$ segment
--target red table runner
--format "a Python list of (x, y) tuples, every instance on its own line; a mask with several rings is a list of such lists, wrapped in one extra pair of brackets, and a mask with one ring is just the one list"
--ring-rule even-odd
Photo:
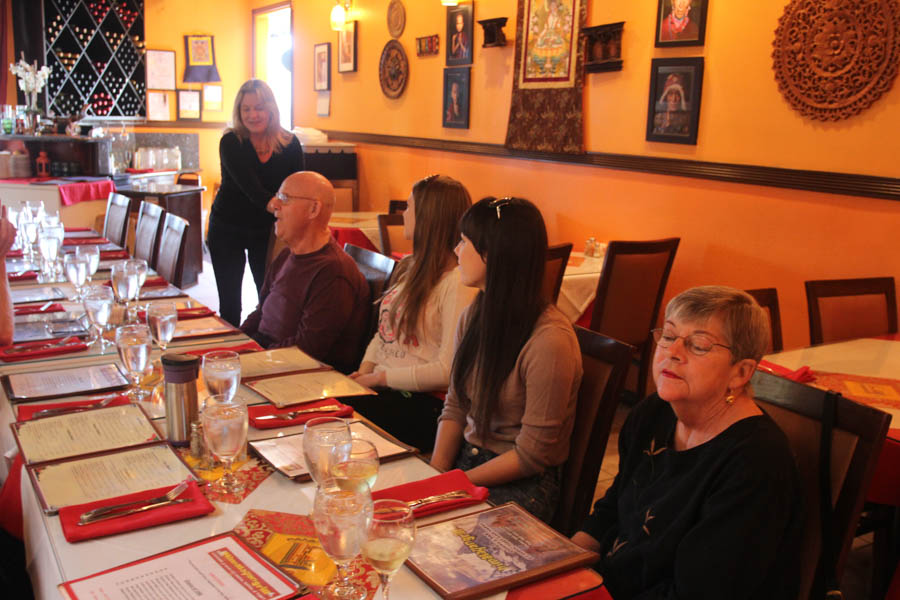
[[(94, 200), (106, 200), (111, 192), (115, 192), (115, 187), (111, 180), (97, 180), (99, 181), (81, 182), (71, 182), (58, 185), (58, 188), (62, 205), (69, 206), (80, 202)], [(29, 184), (33, 182), (37, 182), (48, 181), (48, 178), (20, 178), (16, 179), (1, 179), (0, 183)]]
[(359, 229), (354, 227), (336, 227), (330, 226), (332, 234), (340, 247), (343, 248), (346, 243), (348, 243), (376, 252), (381, 252), (371, 242), (367, 236)]

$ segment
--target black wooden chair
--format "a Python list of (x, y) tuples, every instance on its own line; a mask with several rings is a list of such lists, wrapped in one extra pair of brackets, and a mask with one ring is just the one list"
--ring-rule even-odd
[(157, 251), (163, 227), (163, 222), (166, 212), (161, 206), (152, 202), (142, 201), (140, 206), (135, 234), (133, 257), (144, 259), (152, 269), (156, 269)]
[(573, 247), (572, 243), (566, 243), (548, 247), (542, 291), (542, 292), (554, 305), (557, 301), (567, 263)]
[(393, 257), (393, 253), (407, 253), (412, 252), (412, 240), (406, 240), (404, 232), (404, 223), (402, 214), (381, 214), (377, 216), (382, 252), (385, 256)]
[(808, 310), (811, 345), (883, 334), (898, 332), (898, 314), (895, 282), (893, 277), (822, 280), (805, 281)]
[(131, 214), (131, 198), (111, 191), (108, 198), (107, 208), (103, 228), (102, 236), (122, 248), (126, 248), (128, 233), (128, 227)]
[(156, 268), (158, 274), (177, 287), (182, 287), (185, 255), (185, 248), (187, 239), (188, 221), (171, 213), (166, 213), (157, 255)]
[(407, 208), (408, 204), (408, 200), (400, 200), (397, 199), (393, 200), (389, 200), (389, 204), (388, 211), (389, 214), (402, 214)]
[(783, 350), (783, 341), (778, 297), (776, 288), (761, 288), (757, 289), (744, 290), (753, 297), (761, 307), (765, 309), (769, 314), (771, 335), (769, 353), (775, 352), (779, 352)]
[(374, 334), (377, 326), (380, 303), (381, 298), (388, 285), (397, 263), (393, 258), (348, 243), (344, 245), (344, 250), (355, 262), (368, 283), (373, 304), (373, 308), (368, 321), (367, 331), (362, 348), (360, 350), (360, 357)]

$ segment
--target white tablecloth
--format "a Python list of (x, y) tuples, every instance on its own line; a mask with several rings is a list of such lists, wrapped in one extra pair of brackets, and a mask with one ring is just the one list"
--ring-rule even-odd
[[(603, 264), (603, 257), (596, 258), (592, 257), (584, 257), (583, 253), (573, 252), (564, 274), (559, 296), (557, 302), (557, 306), (573, 323), (578, 320), (595, 299), (596, 295), (596, 290)], [(582, 259), (584, 260), (577, 266), (572, 263)]]

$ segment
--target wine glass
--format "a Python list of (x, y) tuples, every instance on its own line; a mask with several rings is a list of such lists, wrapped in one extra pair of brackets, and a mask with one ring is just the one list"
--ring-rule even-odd
[(328, 476), (330, 469), (331, 450), (336, 444), (347, 443), (351, 440), (350, 430), (346, 420), (335, 417), (320, 417), (308, 421), (305, 425), (302, 443), (304, 457), (307, 468), (313, 480), (320, 485)]
[(100, 255), (99, 247), (96, 245), (81, 245), (76, 248), (76, 255), (87, 257), (88, 263), (88, 275), (87, 280), (90, 282), (97, 271), (99, 267)]
[(159, 302), (150, 305), (147, 309), (146, 314), (146, 320), (151, 332), (153, 339), (164, 353), (168, 344), (172, 339), (174, 335), (177, 319), (177, 310), (174, 302)]
[(129, 260), (116, 262), (112, 265), (111, 274), (111, 279), (112, 287), (115, 293), (117, 301), (127, 307), (129, 302), (135, 300), (138, 296), (140, 288), (139, 283), (139, 275), (134, 265)]
[(130, 392), (133, 399), (140, 400), (147, 394), (140, 389), (139, 382), (148, 365), (151, 346), (151, 337), (149, 328), (145, 325), (127, 325), (117, 328), (115, 338), (119, 355), (124, 367), (127, 371), (132, 385)]
[(368, 527), (368, 538), (362, 549), (363, 558), (378, 572), (382, 586), (382, 596), (384, 600), (389, 600), (389, 586), (391, 578), (399, 569), (408, 557), (413, 547), (416, 528), (413, 510), (407, 503), (399, 500), (383, 499), (374, 502), (373, 515)]
[(66, 277), (70, 284), (72, 284), (75, 290), (75, 295), (72, 300), (78, 301), (82, 300), (83, 294), (83, 288), (87, 280), (88, 268), (88, 261), (87, 257), (73, 253), (64, 255), (64, 265)]
[(40, 218), (44, 208), (42, 200), (26, 200), (25, 205), (33, 222), (38, 223), (40, 222)]
[(90, 343), (99, 345), (101, 351), (111, 343), (104, 339), (103, 332), (109, 321), (114, 301), (114, 295), (112, 289), (103, 285), (90, 287), (83, 296), (83, 305), (89, 321), (92, 327), (96, 332), (96, 338), (92, 339)]
[(331, 475), (341, 489), (352, 491), (359, 491), (365, 488), (373, 488), (377, 477), (379, 466), (379, 460), (377, 450), (372, 442), (358, 438), (354, 438), (346, 442), (339, 443), (333, 446), (329, 462)]
[(359, 553), (367, 538), (367, 528), (372, 518), (373, 508), (371, 493), (367, 488), (363, 491), (352, 491), (342, 490), (333, 479), (325, 479), (320, 482), (315, 494), (312, 518), (315, 529), (323, 550), (336, 565), (338, 572), (337, 580), (330, 583), (324, 589), (330, 597), (345, 600), (363, 600), (367, 594), (365, 587), (350, 581), (345, 568)]
[(224, 476), (211, 485), (215, 491), (226, 494), (232, 494), (242, 491), (243, 485), (235, 478), (232, 468), (234, 460), (241, 452), (247, 440), (248, 426), (248, 411), (245, 404), (232, 402), (223, 402), (207, 406), (203, 411), (201, 417), (205, 439), (209, 450), (215, 458), (223, 462), (224, 466)]
[(47, 279), (47, 281), (54, 281), (56, 272), (56, 262), (61, 245), (60, 241), (55, 230), (62, 227), (54, 226), (40, 227), (39, 232), (39, 248), (41, 257), (43, 261), (42, 271)]
[(60, 225), (60, 218), (59, 209), (54, 210), (45, 210), (43, 217), (43, 222), (48, 225)]
[(236, 393), (240, 381), (241, 367), (239, 356), (235, 351), (211, 351), (204, 355), (201, 362), (201, 372), (207, 389), (210, 395), (222, 395), (231, 400)]

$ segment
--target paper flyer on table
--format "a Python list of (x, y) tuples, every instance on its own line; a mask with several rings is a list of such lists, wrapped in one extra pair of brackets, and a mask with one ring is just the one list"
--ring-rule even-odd
[(288, 372), (318, 369), (323, 365), (295, 346), (290, 347), (258, 352), (247, 353), (240, 356), (242, 378), (251, 378), (266, 375), (271, 375)]
[(264, 379), (246, 383), (246, 385), (280, 408), (286, 406), (332, 397), (340, 397), (375, 394), (372, 390), (362, 386), (350, 378), (337, 371), (318, 371)]

